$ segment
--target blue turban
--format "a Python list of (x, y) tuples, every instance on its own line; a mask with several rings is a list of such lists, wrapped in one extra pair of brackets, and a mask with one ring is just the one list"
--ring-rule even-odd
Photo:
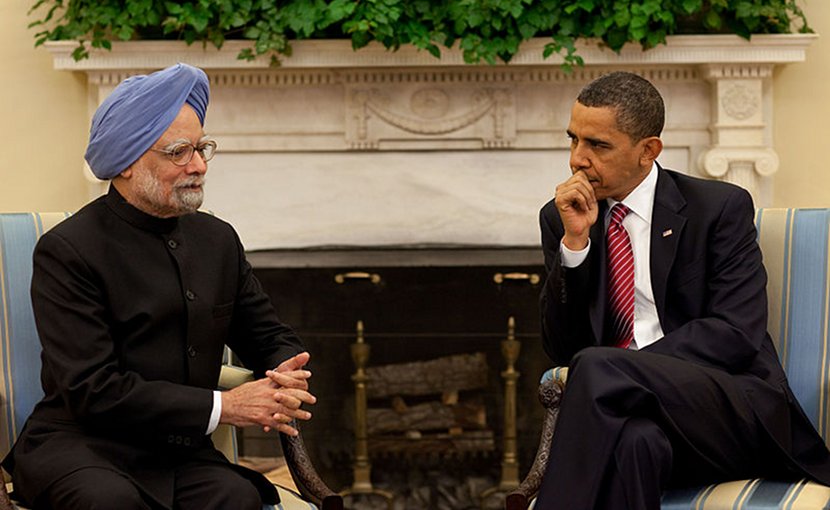
[(85, 157), (95, 176), (103, 180), (114, 178), (138, 159), (155, 143), (174, 121), (184, 104), (190, 105), (195, 111), (202, 126), (209, 100), (209, 84), (206, 74), (199, 68), (180, 63), (155, 73), (130, 77), (117, 86), (98, 108), (92, 119), (89, 142)]

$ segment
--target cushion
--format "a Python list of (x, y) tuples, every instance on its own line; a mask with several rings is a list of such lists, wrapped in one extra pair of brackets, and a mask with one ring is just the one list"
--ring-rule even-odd
[(661, 510), (771, 510), (775, 509), (788, 510), (813, 510), (830, 509), (830, 488), (805, 480), (792, 483), (767, 480), (753, 479), (728, 482), (696, 489), (670, 491), (665, 494), (662, 501)]
[[(805, 480), (792, 483), (755, 479), (728, 482), (694, 489), (668, 491), (664, 496), (661, 505), (661, 510), (830, 510), (830, 488)], [(528, 508), (533, 509), (535, 505), (535, 498)]]
[(277, 485), (277, 489), (281, 501), (277, 506), (269, 505), (265, 505), (262, 510), (317, 510), (317, 506), (302, 499), (300, 495), (293, 490)]

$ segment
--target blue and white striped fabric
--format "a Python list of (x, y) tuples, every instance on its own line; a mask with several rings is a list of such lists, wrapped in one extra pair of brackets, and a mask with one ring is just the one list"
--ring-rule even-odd
[[(67, 217), (70, 213), (0, 213), (0, 361), (2, 365), (2, 376), (0, 380), (0, 458), (4, 457), (16, 439), (26, 419), (43, 395), (40, 383), (40, 344), (37, 334), (31, 305), (30, 290), (33, 250), (40, 235)], [(316, 506), (303, 500), (296, 492), (280, 486), (276, 486), (282, 502), (277, 505), (265, 505), (262, 510), (317, 510)], [(235, 432), (229, 427), (219, 427), (214, 438), (215, 443), (226, 447), (223, 451), (234, 463), (237, 459)], [(26, 510), (21, 507), (15, 506), (19, 510)]]
[[(830, 209), (757, 209), (755, 220), (759, 241), (768, 275), (767, 289), (769, 304), (768, 330), (773, 339), (793, 390), (811, 420), (828, 445), (830, 410), (829, 388), (830, 374), (830, 351), (828, 343), (828, 327), (830, 300)], [(662, 510), (830, 510), (830, 488), (803, 480), (792, 484), (767, 480), (741, 480), (681, 491), (671, 491), (663, 496)], [(546, 371), (541, 381), (554, 379), (566, 382), (567, 367), (559, 367)]]
[(828, 439), (828, 375), (830, 368), (828, 357), (828, 292), (830, 285), (828, 274), (828, 245), (830, 241), (830, 209), (762, 209), (756, 213), (756, 225), (759, 231), (759, 239), (769, 277), (768, 289), (769, 315), (768, 329), (773, 339), (793, 390), (806, 413), (827, 443)]
[(4, 456), (16, 439), (26, 419), (43, 395), (40, 383), (40, 345), (35, 327), (29, 292), (32, 272), (32, 257), (34, 246), (42, 233), (70, 215), (66, 213), (18, 213), (0, 215), (0, 352), (3, 367), (0, 389), (2, 418), (0, 418), (0, 451)]

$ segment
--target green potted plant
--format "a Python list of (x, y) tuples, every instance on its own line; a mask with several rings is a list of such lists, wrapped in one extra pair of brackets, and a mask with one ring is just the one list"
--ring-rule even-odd
[(754, 34), (812, 32), (796, 0), (341, 0), (186, 0), (37, 0), (29, 13), (38, 17), (30, 26), (37, 28), (36, 45), (53, 40), (76, 40), (80, 43), (72, 55), (77, 61), (88, 56), (88, 48), (108, 48), (115, 40), (178, 39), (221, 47), (227, 39), (250, 39), (251, 46), (241, 51), (239, 59), (252, 59), (265, 54), (277, 66), (281, 56), (291, 55), (291, 40), (318, 38), (350, 39), (355, 51), (375, 40), (391, 50), (410, 44), (440, 58), (442, 48), (461, 47), (465, 62), (493, 64), (510, 61), (525, 40), (542, 37), (549, 39), (543, 55), (560, 54), (566, 67), (583, 64), (573, 44), (579, 38), (593, 38), (617, 52), (627, 43), (636, 43), (647, 49), (665, 42), (667, 35), (697, 33), (734, 33), (749, 39)]

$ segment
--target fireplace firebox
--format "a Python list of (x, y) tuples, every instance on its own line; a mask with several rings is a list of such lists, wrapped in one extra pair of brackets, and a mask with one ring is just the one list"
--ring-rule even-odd
[[(492, 431), (494, 448), (463, 452), (436, 452), (412, 455), (418, 448), (407, 448), (410, 454), (396, 455), (370, 449), (373, 484), (396, 493), (396, 498), (430, 498), (430, 507), (452, 509), (478, 505), (477, 492), (499, 482), (503, 445), (505, 360), (500, 345), (507, 335), (508, 318), (513, 317), (520, 351), (515, 367), (518, 372), (516, 417), (519, 472), (524, 475), (535, 454), (543, 413), (536, 397), (539, 376), (549, 365), (539, 340), (538, 296), (545, 277), (540, 250), (527, 248), (424, 248), (267, 251), (248, 254), (256, 274), (277, 308), (278, 315), (299, 333), (311, 353), (312, 389), (319, 401), (311, 410), (315, 417), (302, 428), (313, 462), (330, 486), (343, 491), (353, 484), (355, 401), (353, 378), (355, 367), (351, 352), (357, 320), (365, 324), (364, 340), (371, 348), (370, 366), (434, 360), (457, 355), (483, 354), (487, 368), (486, 385), (481, 393), (487, 429)], [(275, 440), (251, 429), (242, 437), (243, 454), (258, 456), (278, 453)], [(439, 485), (461, 471), (466, 479), (453, 484), (452, 495)], [(411, 487), (412, 480), (420, 478), (427, 487)], [(436, 491), (425, 497), (424, 490)]]

